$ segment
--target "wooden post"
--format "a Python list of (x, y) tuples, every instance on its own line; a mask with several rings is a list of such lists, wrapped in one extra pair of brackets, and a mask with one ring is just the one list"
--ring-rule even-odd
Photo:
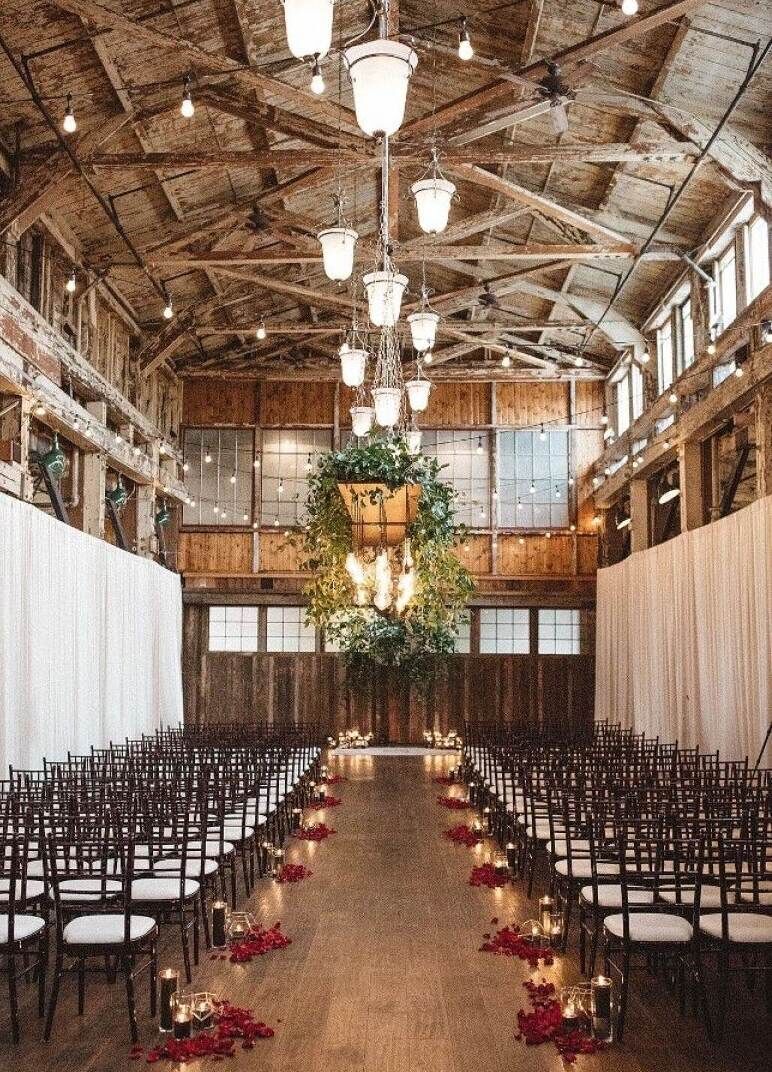
[[(103, 455), (97, 452), (84, 453), (83, 464), (83, 531), (100, 538), (104, 538), (105, 522), (106, 465)], [(86, 408), (101, 424), (107, 425), (107, 405), (102, 401), (87, 403)]]
[(772, 385), (768, 381), (760, 390), (755, 402), (756, 479), (757, 485), (757, 497), (762, 498), (772, 493)]
[[(156, 502), (155, 485), (151, 483), (146, 485), (137, 485), (136, 492), (137, 527), (137, 553), (143, 556), (152, 558), (156, 555), (158, 548), (158, 543), (155, 525)], [(154, 471), (158, 469), (158, 441), (154, 441), (150, 444)]]
[(649, 493), (648, 482), (645, 478), (637, 478), (630, 481), (631, 550), (633, 552), (644, 550), (651, 546), (650, 515)]
[(23, 476), (22, 481), (22, 498), (26, 501), (31, 501), (33, 497), (34, 479), (29, 467), (30, 418), (35, 401), (31, 397), (22, 397), (20, 406), (19, 421), (20, 455), (20, 463)]
[(679, 445), (678, 451), (679, 473), (679, 484), (681, 491), (681, 504), (680, 509), (681, 531), (685, 532), (701, 526), (704, 522), (704, 507), (702, 450), (700, 442), (692, 440)]

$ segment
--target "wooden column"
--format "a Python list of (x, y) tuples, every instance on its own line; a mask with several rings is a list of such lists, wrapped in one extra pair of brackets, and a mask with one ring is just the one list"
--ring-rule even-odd
[[(83, 462), (83, 531), (100, 538), (104, 538), (105, 524), (106, 466), (104, 456), (97, 452), (84, 453)], [(105, 402), (88, 402), (86, 408), (103, 426), (107, 423), (107, 407)]]
[(769, 382), (761, 387), (755, 402), (756, 479), (757, 485), (757, 497), (761, 498), (772, 494), (772, 386)]
[(685, 532), (701, 526), (704, 522), (704, 488), (701, 444), (696, 441), (688, 441), (679, 445), (678, 451), (679, 473), (679, 484), (681, 491), (680, 515), (681, 521), (681, 531)]
[[(155, 485), (151, 483), (146, 485), (137, 485), (136, 492), (137, 527), (137, 553), (146, 557), (154, 557), (158, 549), (158, 542), (155, 527), (156, 500)], [(158, 444), (155, 440), (151, 445), (153, 465), (156, 470), (158, 466)]]
[(22, 498), (26, 501), (31, 501), (33, 497), (34, 477), (30, 471), (29, 462), (30, 418), (35, 401), (32, 397), (22, 397), (20, 406), (19, 421), (20, 459), (21, 470), (23, 475), (22, 482)]
[(648, 483), (645, 478), (637, 478), (630, 481), (631, 552), (644, 550), (651, 546), (650, 515), (649, 492)]

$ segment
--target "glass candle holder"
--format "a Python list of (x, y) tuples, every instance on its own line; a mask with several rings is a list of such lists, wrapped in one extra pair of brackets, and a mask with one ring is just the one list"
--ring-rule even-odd
[(560, 1002), (563, 1025), (568, 1030), (588, 1027), (590, 1019), (591, 989), (589, 983), (562, 988), (560, 995)]
[(506, 846), (506, 852), (508, 865), (514, 874), (517, 861), (517, 846), (512, 842), (508, 842)]
[(470, 804), (475, 804), (477, 799), (477, 785), (473, 782), (469, 782), (468, 787), (468, 798)]
[(173, 1013), (173, 1032), (175, 1040), (183, 1040), (191, 1037), (193, 1016), (191, 1006), (186, 1004), (177, 1004)]
[(493, 865), (497, 873), (502, 874), (509, 872), (509, 867), (506, 854), (499, 851), (493, 854)]
[(227, 903), (221, 900), (213, 901), (212, 908), (212, 943), (215, 948), (223, 948), (226, 944), (227, 912)]
[(282, 848), (276, 848), (273, 852), (272, 871), (272, 875), (275, 879), (279, 877), (282, 868), (284, 864), (285, 852)]
[(487, 806), (483, 808), (483, 820), (485, 827), (485, 831), (488, 835), (492, 833), (492, 812), (491, 807)]
[(613, 985), (610, 977), (602, 975), (592, 977), (591, 983), (591, 1003), (593, 1036), (600, 1041), (609, 1042), (613, 1040), (614, 1029), (613, 1012)]
[(302, 824), (302, 808), (293, 808), (291, 815), (291, 823), (293, 832), (299, 830)]
[(195, 1025), (198, 1030), (208, 1030), (213, 1026), (214, 1006), (214, 1002), (210, 995), (206, 993), (194, 995), (192, 1008)]
[(539, 920), (544, 934), (551, 934), (552, 913), (555, 907), (555, 901), (553, 897), (548, 894), (543, 896), (539, 900)]
[(172, 968), (166, 968), (159, 972), (158, 980), (160, 985), (159, 1002), (159, 1030), (166, 1033), (173, 1031), (173, 1014), (176, 1004), (176, 998), (179, 982), (179, 974), (177, 970)]

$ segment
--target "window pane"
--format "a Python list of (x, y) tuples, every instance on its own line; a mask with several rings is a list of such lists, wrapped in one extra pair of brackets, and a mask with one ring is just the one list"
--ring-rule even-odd
[(488, 432), (450, 431), (424, 431), (422, 441), (423, 452), (428, 456), (437, 458), (440, 466), (439, 478), (451, 485), (457, 493), (456, 508), (456, 519), (470, 528), (489, 528), (490, 523), (489, 437)]
[(720, 306), (720, 327), (723, 331), (733, 322), (736, 316), (736, 270), (734, 245), (718, 260), (718, 286)]
[(266, 608), (267, 626), (266, 651), (271, 652), (315, 652), (315, 627), (305, 623), (305, 609), (299, 606), (270, 606)]
[(625, 374), (616, 384), (617, 422), (617, 434), (620, 435), (629, 427), (630, 419), (630, 404), (629, 374)]
[(463, 619), (458, 622), (458, 632), (454, 644), (454, 649), (456, 653), (465, 654), (470, 654), (471, 629), (471, 625), (468, 613), (463, 621)]
[(569, 436), (565, 430), (519, 430), (515, 431), (501, 431), (498, 436), (498, 504), (499, 524), (506, 528), (567, 528), (569, 521)]
[(681, 360), (682, 368), (686, 368), (690, 366), (694, 359), (694, 341), (693, 324), (691, 306), (691, 300), (687, 299), (680, 307), (679, 312), (681, 339)]
[(529, 610), (525, 608), (481, 608), (480, 613), (480, 653), (513, 654), (528, 654), (530, 650)]
[(673, 383), (672, 326), (669, 318), (664, 325), (657, 332), (658, 381), (660, 394)]
[(183, 457), (188, 468), (185, 474), (185, 482), (191, 493), (193, 505), (185, 505), (183, 509), (183, 524), (214, 526), (252, 525), (252, 501), (254, 446), (252, 430), (217, 428), (185, 429), (183, 443)]
[(643, 413), (643, 402), (644, 398), (643, 391), (643, 377), (640, 369), (637, 364), (632, 364), (631, 369), (632, 405), (632, 411), (633, 419), (637, 419)]
[(320, 456), (331, 449), (332, 433), (328, 430), (296, 430), (274, 429), (263, 432), (261, 468), (261, 525), (302, 526), (305, 522), (305, 512), (308, 489), (308, 477), (315, 467)]
[(209, 652), (230, 651), (252, 653), (258, 651), (258, 616), (257, 607), (211, 606), (209, 610)]
[(580, 611), (575, 609), (545, 610), (540, 609), (538, 613), (538, 654), (580, 654)]
[(770, 282), (770, 263), (768, 225), (764, 218), (758, 217), (749, 225), (747, 234), (748, 258), (748, 299), (752, 301)]

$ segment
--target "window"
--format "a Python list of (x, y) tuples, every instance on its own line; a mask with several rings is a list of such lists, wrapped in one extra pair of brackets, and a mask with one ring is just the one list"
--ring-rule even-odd
[(267, 638), (266, 651), (271, 652), (314, 652), (316, 647), (316, 636), (314, 626), (305, 624), (305, 608), (300, 606), (268, 606), (267, 611)]
[(634, 362), (631, 367), (632, 418), (635, 420), (642, 415), (644, 404), (644, 385), (643, 376), (640, 367)]
[(580, 654), (580, 611), (569, 609), (546, 610), (540, 609), (538, 613), (538, 654)]
[(679, 342), (678, 351), (678, 370), (679, 374), (693, 363), (694, 357), (694, 332), (692, 314), (691, 299), (689, 298), (678, 307)]
[(304, 523), (309, 474), (312, 472), (319, 457), (331, 449), (332, 439), (330, 430), (282, 430), (265, 430), (262, 441), (261, 494), (261, 524), (266, 525), (299, 526)]
[(471, 641), (471, 624), (468, 611), (463, 619), (458, 621), (457, 629), (457, 633), (454, 644), (454, 649), (457, 654), (469, 654)]
[(503, 527), (522, 528), (540, 528), (567, 527), (569, 522), (569, 437), (565, 430), (524, 430), (501, 431), (498, 438), (499, 452), (499, 522)]
[(617, 429), (617, 434), (620, 435), (629, 427), (630, 421), (630, 382), (627, 372), (616, 384)]
[(673, 383), (673, 362), (672, 329), (671, 321), (669, 317), (657, 331), (657, 349), (658, 379), (659, 393), (663, 392)]
[(712, 383), (714, 388), (717, 387), (727, 379), (735, 372), (737, 367), (736, 362), (733, 360), (714, 366), (712, 373)]
[(497, 608), (482, 608), (480, 612), (480, 653), (515, 654), (528, 654), (530, 650), (529, 609)]
[(747, 296), (749, 302), (761, 293), (770, 282), (769, 230), (766, 220), (762, 217), (755, 217), (748, 226), (746, 232), (746, 257), (747, 265), (746, 274)]
[(258, 651), (258, 608), (245, 606), (210, 606), (209, 611), (209, 652), (235, 652), (252, 653)]
[(183, 524), (213, 526), (249, 525), (252, 521), (253, 453), (253, 434), (251, 430), (219, 428), (191, 428), (185, 430), (183, 444), (184, 460), (188, 467), (185, 477), (185, 482), (191, 493), (193, 505), (185, 505), (183, 509)]
[(715, 271), (715, 285), (712, 289), (713, 295), (714, 318), (718, 323), (719, 331), (725, 330), (735, 319), (737, 310), (736, 269), (735, 248), (733, 243), (716, 262)]
[(422, 441), (423, 451), (428, 456), (436, 457), (440, 466), (440, 477), (457, 491), (456, 520), (470, 528), (489, 528), (490, 519), (489, 436), (487, 432), (461, 431), (424, 431)]

